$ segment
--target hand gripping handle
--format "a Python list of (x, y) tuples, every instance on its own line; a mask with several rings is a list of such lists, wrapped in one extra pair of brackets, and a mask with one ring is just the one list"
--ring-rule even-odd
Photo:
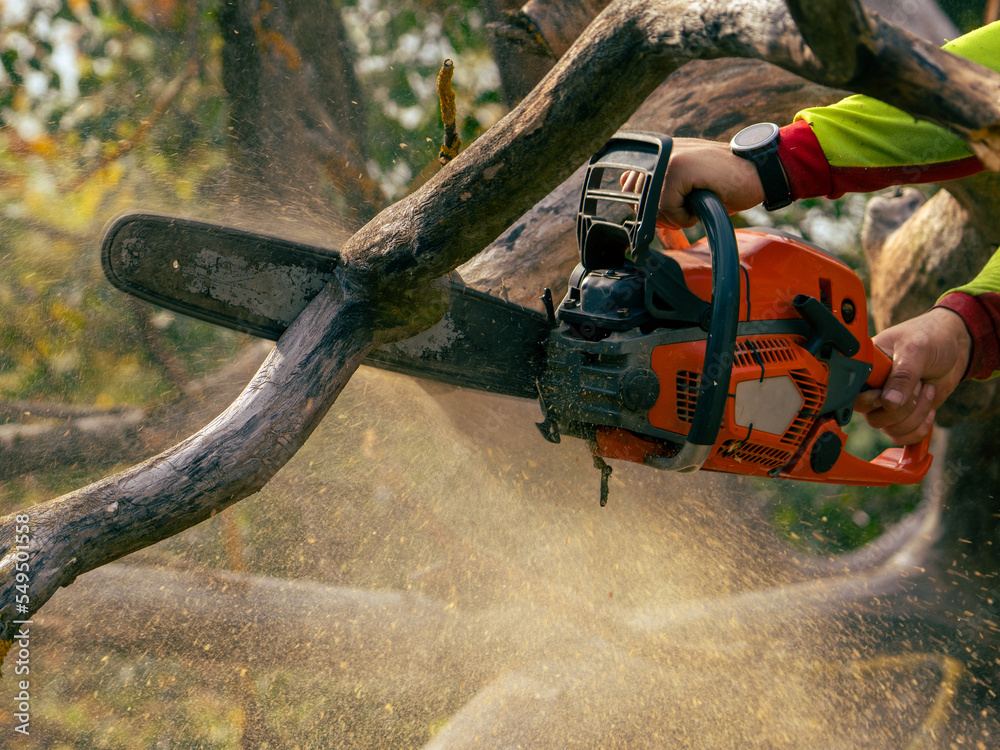
[[(927, 436), (917, 443), (895, 448), (888, 449), (870, 463), (885, 466), (889, 465), (895, 469), (909, 475), (923, 467), (917, 482), (925, 474), (930, 462), (929, 448), (933, 433), (933, 428)], [(892, 361), (878, 346), (873, 346), (873, 368), (866, 384), (874, 388), (882, 388), (891, 373)]]
[[(933, 457), (929, 454), (930, 436), (915, 444), (887, 449), (869, 462), (840, 449), (846, 437), (835, 419), (827, 417), (816, 424), (801, 451), (799, 460), (780, 475), (785, 478), (817, 481), (833, 484), (872, 486), (887, 486), (901, 484), (914, 484), (922, 481), (930, 466)], [(891, 369), (891, 361), (878, 347), (873, 347), (873, 371), (865, 385), (878, 389), (884, 385)], [(832, 447), (836, 449), (835, 459), (830, 466), (817, 459), (822, 457), (823, 451)]]

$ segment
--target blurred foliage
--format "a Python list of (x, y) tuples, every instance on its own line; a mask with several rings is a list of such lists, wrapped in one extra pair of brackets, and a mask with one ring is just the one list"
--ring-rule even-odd
[(475, 0), (446, 3), (431, 3), (421, 0), (388, 3), (383, 0), (353, 0), (345, 3), (343, 18), (348, 35), (357, 52), (357, 76), (367, 96), (370, 159), (369, 170), (389, 199), (402, 198), (415, 178), (437, 167), (437, 157), (441, 142), (441, 126), (436, 79), (444, 59), (455, 61), (454, 85), (457, 103), (459, 133), (464, 143), (469, 143), (483, 130), (495, 123), (506, 112), (500, 101), (498, 71), (488, 48), (483, 14)]
[[(174, 387), (151, 358), (138, 316), (153, 314), (126, 301), (102, 279), (98, 251), (101, 228), (115, 213), (139, 206), (189, 210), (225, 169), (226, 112), (218, 83), (218, 65), (211, 35), (189, 33), (209, 23), (207, 14), (190, 20), (175, 3), (135, 6), (74, 2), (66, 3), (26, 1), (4, 5), (6, 25), (0, 35), (6, 79), (0, 79), (0, 297), (0, 398), (42, 400), (109, 407), (161, 398)], [(195, 374), (207, 357), (203, 345), (232, 347), (233, 337), (201, 325), (162, 316), (155, 320), (166, 342), (177, 346)]]
[[(213, 202), (224, 203), (228, 158), (227, 110), (220, 72), (221, 45), (212, 4), (171, 0), (131, 0), (125, 3), (41, 0), (21, 0), (1, 5), (4, 23), (0, 36), (0, 256), (0, 398), (50, 400), (107, 407), (164, 397), (172, 387), (144, 344), (137, 307), (104, 282), (97, 261), (100, 231), (109, 218), (126, 209), (149, 208), (203, 216)], [(342, 15), (358, 52), (358, 74), (369, 96), (370, 170), (389, 198), (400, 197), (423, 168), (436, 163), (440, 127), (435, 79), (443, 58), (454, 58), (463, 138), (468, 141), (502, 115), (495, 90), (500, 81), (487, 50), (483, 17), (473, 1), (439, 7), (419, 1), (391, 5), (363, 0), (347, 5)], [(148, 313), (168, 346), (174, 347), (193, 375), (224, 358), (207, 351), (235, 347), (233, 335), (164, 314)]]
[[(792, 545), (803, 550), (823, 555), (835, 554), (853, 550), (873, 540), (917, 507), (921, 497), (920, 485), (899, 485), (881, 488), (819, 484), (781, 480), (757, 480), (757, 498), (768, 510), (771, 521)], [(868, 427), (861, 417), (855, 417), (847, 427), (848, 439), (845, 450), (869, 461), (894, 444), (880, 432)]]

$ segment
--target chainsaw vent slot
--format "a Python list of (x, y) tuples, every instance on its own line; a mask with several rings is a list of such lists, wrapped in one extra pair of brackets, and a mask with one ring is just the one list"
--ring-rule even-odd
[(679, 420), (686, 423), (692, 423), (696, 406), (700, 381), (700, 373), (682, 370), (677, 372), (676, 379), (677, 404), (676, 413)]
[(731, 440), (725, 442), (720, 450), (719, 454), (735, 461), (753, 463), (767, 472), (785, 465), (790, 461), (793, 455), (792, 451), (787, 451), (755, 443), (749, 443), (739, 440)]
[(764, 337), (737, 341), (734, 353), (734, 365), (738, 367), (743, 366), (757, 366), (789, 362), (795, 360), (795, 353), (792, 343), (788, 338), (780, 337)]
[(824, 402), (826, 394), (826, 388), (812, 377), (806, 370), (793, 370), (788, 373), (803, 396), (803, 406), (781, 439), (781, 442), (789, 445), (796, 446), (800, 443), (813, 424)]

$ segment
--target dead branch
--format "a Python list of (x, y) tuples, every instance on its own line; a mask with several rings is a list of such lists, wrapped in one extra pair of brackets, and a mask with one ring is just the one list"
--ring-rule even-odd
[[(385, 210), (345, 244), (336, 283), (321, 292), (290, 328), (241, 396), (220, 416), (197, 434), (149, 461), (28, 511), (30, 602), (27, 613), (15, 611), (16, 517), (0, 519), (0, 574), (0, 638), (9, 642), (15, 630), (12, 622), (38, 610), (55, 591), (83, 573), (187, 528), (259, 489), (295, 453), (336, 398), (364, 356), (375, 344), (432, 322), (435, 305), (423, 289), (481, 249), (584, 161), (671, 71), (690, 59), (736, 56), (769, 60), (819, 82), (827, 82), (822, 61), (806, 46), (781, 1), (761, 0), (739, 4), (654, 0), (621, 0), (606, 9), (521, 105), (467, 149), (415, 194)], [(1000, 76), (931, 47), (867, 15), (870, 31), (859, 43), (857, 74), (847, 82), (852, 89), (878, 95), (921, 116), (930, 116), (964, 134), (991, 164), (1000, 162), (994, 149), (1000, 129)]]
[(140, 431), (147, 413), (142, 409), (125, 409), (102, 414), (94, 414), (57, 419), (0, 425), (0, 450), (3, 456), (0, 479), (7, 479), (34, 471), (87, 462), (94, 455), (118, 456), (122, 460), (136, 460), (142, 457)]
[(437, 79), (437, 89), (439, 98), (444, 135), (439, 154), (439, 162), (443, 165), (458, 155), (462, 147), (462, 142), (457, 130), (456, 119), (457, 118), (455, 93), (452, 84), (454, 69), (454, 64), (451, 59), (446, 59), (439, 71)]
[(124, 413), (128, 409), (114, 409), (110, 410), (97, 407), (37, 401), (17, 400), (0, 400), (0, 420), (16, 421), (20, 420), (29, 421), (33, 419), (58, 419), (65, 420)]

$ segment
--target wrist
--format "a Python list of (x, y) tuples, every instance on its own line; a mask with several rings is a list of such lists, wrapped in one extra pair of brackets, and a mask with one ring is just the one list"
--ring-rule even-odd
[[(743, 210), (757, 206), (765, 202), (766, 197), (764, 187), (757, 170), (752, 162), (730, 153), (730, 165), (737, 187), (736, 192), (743, 199), (738, 202)], [(734, 199), (733, 203), (738, 203)]]
[(774, 123), (757, 123), (741, 130), (731, 139), (730, 148), (736, 156), (752, 164), (756, 171), (764, 194), (763, 205), (768, 210), (775, 210), (789, 205), (792, 201), (792, 196), (788, 178), (779, 156), (780, 130)]
[(933, 309), (945, 313), (951, 313), (951, 321), (957, 318), (964, 330), (969, 342), (967, 365), (962, 379), (987, 379), (1000, 368), (1000, 335), (989, 313), (976, 296), (962, 292), (952, 292), (941, 298)]
[(960, 313), (948, 307), (942, 306), (936, 306), (926, 313), (933, 318), (940, 331), (940, 340), (943, 345), (952, 349), (949, 359), (953, 359), (952, 374), (957, 376), (960, 381), (968, 378), (973, 348), (973, 338), (963, 317)]

